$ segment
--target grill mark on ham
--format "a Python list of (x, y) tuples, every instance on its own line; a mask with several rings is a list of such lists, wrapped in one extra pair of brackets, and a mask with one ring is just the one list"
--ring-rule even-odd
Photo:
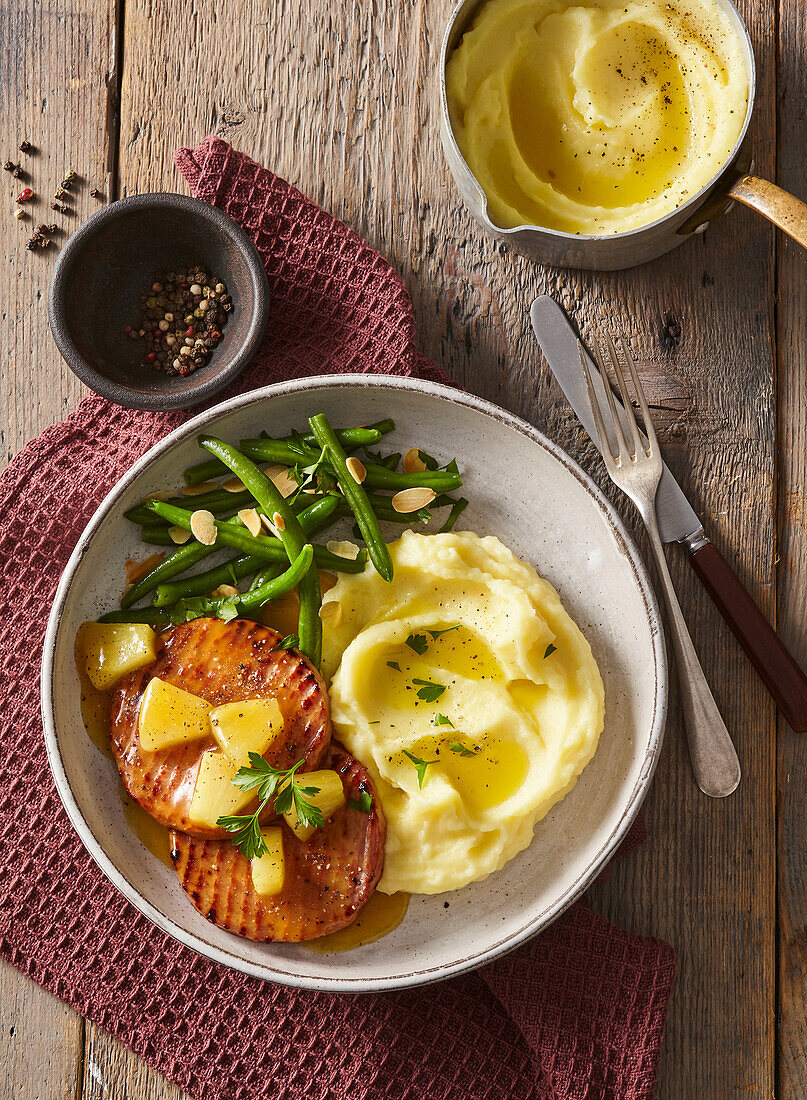
[(205, 839), (174, 832), (172, 839), (172, 858), (181, 884), (200, 914), (221, 928), (259, 942), (275, 941), (298, 942), (331, 933), (352, 923), (371, 896), (382, 874), (386, 825), (367, 770), (335, 742), (323, 766), (337, 771), (342, 778), (347, 799), (359, 800), (363, 791), (368, 791), (374, 800), (369, 814), (344, 806), (305, 843), (283, 825), (285, 882), (279, 895), (261, 897), (252, 886), (250, 862), (229, 842)]
[[(285, 723), (282, 736), (266, 750), (265, 759), (283, 771), (304, 757), (303, 770), (315, 770), (330, 747), (331, 729), (327, 695), (318, 673), (294, 650), (271, 650), (282, 639), (278, 632), (247, 620), (222, 621), (205, 617), (175, 627), (159, 636), (161, 648), (157, 661), (121, 680), (113, 695), (110, 724), (110, 744), (124, 784), (131, 797), (161, 824), (202, 837), (226, 837), (226, 830), (192, 825), (188, 815), (202, 753), (216, 744), (212, 737), (154, 753), (141, 750), (137, 727), (140, 704), (149, 681), (155, 676), (217, 705), (256, 698), (277, 698)], [(252, 812), (255, 802), (240, 812)]]

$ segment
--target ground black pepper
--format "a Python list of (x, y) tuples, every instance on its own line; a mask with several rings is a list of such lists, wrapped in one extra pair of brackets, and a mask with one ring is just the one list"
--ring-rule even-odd
[(141, 316), (136, 324), (126, 326), (124, 332), (133, 339), (143, 338), (145, 347), (144, 364), (169, 374), (188, 375), (211, 359), (213, 350), (222, 337), (222, 328), (232, 307), (232, 299), (220, 278), (210, 276), (201, 266), (169, 272), (154, 279), (150, 292), (140, 296)]

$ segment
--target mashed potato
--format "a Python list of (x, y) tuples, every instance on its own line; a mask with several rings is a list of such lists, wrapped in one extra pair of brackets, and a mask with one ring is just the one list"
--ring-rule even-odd
[(450, 117), (459, 148), (486, 195), (491, 221), (506, 229), (526, 223), (584, 235), (625, 231), (643, 226), (674, 210), (705, 186), (728, 157), (741, 132), (747, 108), (748, 77), (740, 40), (726, 14), (710, 0), (488, 0), (448, 61), (446, 77)]
[(590, 647), (561, 604), (556, 591), (496, 539), (467, 533), (423, 535), (408, 531), (390, 547), (395, 573), (389, 585), (370, 566), (360, 575), (343, 574), (324, 598), (324, 673), (331, 681), (330, 697), (335, 735), (367, 766), (377, 786), (389, 826), (381, 890), (432, 893), (455, 889), (488, 876), (529, 845), (536, 822), (567, 794), (594, 753), (604, 721), (603, 685)]

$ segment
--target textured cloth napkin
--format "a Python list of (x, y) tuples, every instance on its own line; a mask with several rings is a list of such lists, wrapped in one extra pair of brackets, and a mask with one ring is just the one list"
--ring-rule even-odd
[[(84, 850), (62, 810), (47, 764), (41, 728), (38, 674), (45, 623), (60, 574), (80, 533), (104, 494), (140, 454), (184, 419), (185, 414), (156, 415), (121, 409), (92, 396), (71, 417), (28, 444), (0, 478), (0, 559), (5, 606), (0, 636), (0, 953), (20, 970), (120, 1039), (146, 1061), (200, 1100), (246, 1100), (253, 1097), (370, 1100), (637, 1100), (653, 1096), (665, 1015), (674, 974), (674, 956), (668, 944), (620, 931), (579, 902), (530, 944), (475, 974), (410, 992), (359, 997), (294, 991), (234, 973), (169, 940), (115, 892)], [(178, 151), (175, 162), (197, 196), (221, 207), (242, 224), (264, 257), (272, 298), (272, 321), (259, 356), (236, 389), (313, 373), (386, 372), (443, 379), (440, 371), (416, 352), (411, 304), (401, 280), (383, 259), (350, 231), (285, 183), (220, 140), (209, 138), (196, 149)]]

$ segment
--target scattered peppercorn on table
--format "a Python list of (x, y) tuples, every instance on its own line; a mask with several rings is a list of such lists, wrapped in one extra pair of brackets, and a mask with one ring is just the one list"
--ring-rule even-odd
[[(530, 419), (595, 472), (592, 453), (534, 345), (525, 308), (536, 293), (553, 293), (592, 331), (612, 327), (631, 333), (667, 460), (711, 520), (716, 542), (734, 557), (751, 592), (802, 662), (807, 654), (802, 593), (807, 592), (807, 422), (807, 272), (802, 255), (758, 219), (738, 209), (668, 257), (631, 272), (594, 275), (545, 269), (491, 242), (462, 207), (440, 156), (436, 91), (440, 39), (454, 4), (447, 0), (425, 4), (280, 5), (268, 10), (259, 0), (199, 1), (190, 20), (165, 0), (50, 6), (23, 0), (0, 11), (1, 38), (18, 62), (7, 67), (0, 143), (6, 219), (2, 248), (2, 428), (6, 456), (75, 407), (84, 390), (60, 359), (49, 335), (45, 304), (54, 253), (71, 231), (112, 196), (187, 188), (172, 166), (173, 149), (215, 132), (292, 182), (381, 250), (400, 271), (413, 299), (418, 345), (464, 385)], [(737, 735), (745, 781), (725, 803), (700, 797), (688, 774), (677, 698), (672, 699), (667, 742), (646, 808), (650, 837), (588, 891), (591, 906), (625, 927), (667, 939), (678, 951), (678, 977), (667, 1022), (657, 1093), (661, 1100), (807, 1096), (807, 954), (807, 817), (804, 806), (806, 744), (777, 718), (772, 702), (674, 547), (668, 556), (686, 616), (727, 724)], [(8, 1095), (23, 1100), (70, 1095), (178, 1100), (183, 1094), (100, 1029), (4, 964), (0, 968), (0, 1054)], [(758, 169), (804, 198), (807, 137), (797, 106), (807, 98), (807, 41), (798, 3), (747, 0), (742, 9), (763, 66), (750, 145)], [(50, 243), (25, 249), (40, 223)], [(306, 255), (299, 255), (300, 285), (305, 286)]]

